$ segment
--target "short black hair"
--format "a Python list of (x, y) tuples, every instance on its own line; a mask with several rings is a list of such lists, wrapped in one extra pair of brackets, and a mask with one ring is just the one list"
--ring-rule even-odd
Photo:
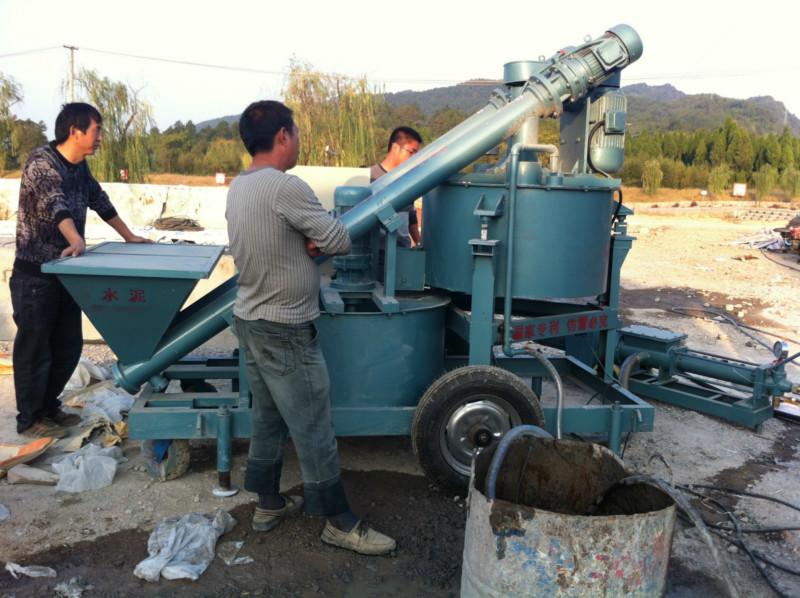
[(71, 126), (85, 133), (90, 126), (92, 121), (102, 124), (102, 117), (99, 111), (94, 106), (82, 102), (64, 103), (56, 119), (55, 126), (55, 140), (57, 144), (62, 144), (69, 138)]
[(387, 148), (387, 152), (391, 150), (392, 145), (395, 143), (400, 143), (410, 139), (422, 144), (422, 137), (415, 129), (405, 126), (400, 126), (393, 130), (390, 136)]
[(272, 150), (276, 134), (284, 127), (290, 134), (293, 130), (294, 123), (291, 110), (280, 102), (269, 100), (264, 100), (251, 103), (242, 114), (239, 121), (239, 133), (245, 147), (251, 156), (261, 151), (268, 152)]

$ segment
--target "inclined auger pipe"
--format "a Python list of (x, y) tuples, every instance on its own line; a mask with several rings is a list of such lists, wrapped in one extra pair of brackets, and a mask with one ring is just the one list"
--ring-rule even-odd
[[(557, 116), (562, 110), (562, 101), (582, 99), (594, 87), (641, 56), (643, 43), (637, 33), (628, 25), (619, 25), (610, 29), (602, 36), (576, 49), (558, 53), (550, 64), (530, 77), (519, 96), (510, 102), (494, 97), (485, 108), (409, 160), (400, 171), (379, 185), (373, 183), (371, 196), (344, 214), (341, 219), (353, 240), (361, 237), (382, 222), (389, 222), (393, 213), (399, 211), (514, 133), (529, 117)], [(130, 392), (137, 392), (142, 384), (223, 330), (230, 320), (236, 296), (236, 276), (210, 293), (200, 310), (191, 306), (179, 314), (151, 358), (135, 364), (125, 365), (118, 362), (113, 369), (116, 383)]]

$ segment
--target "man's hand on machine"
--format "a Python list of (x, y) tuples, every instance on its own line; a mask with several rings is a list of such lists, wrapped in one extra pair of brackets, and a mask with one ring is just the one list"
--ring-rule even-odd
[(71, 242), (69, 246), (64, 249), (61, 253), (61, 257), (70, 257), (68, 256), (76, 257), (82, 254), (85, 250), (85, 243), (83, 239), (79, 236)]
[(312, 240), (306, 239), (306, 250), (309, 256), (313, 258), (321, 255), (322, 253), (316, 245)]

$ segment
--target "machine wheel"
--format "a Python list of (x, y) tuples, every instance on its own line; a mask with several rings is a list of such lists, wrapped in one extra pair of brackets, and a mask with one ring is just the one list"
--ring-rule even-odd
[(176, 479), (182, 476), (187, 472), (190, 462), (190, 452), (189, 441), (185, 439), (173, 439), (170, 443), (165, 455), (160, 462), (155, 459), (154, 454), (154, 441), (144, 441), (142, 444), (142, 453), (145, 457), (145, 464), (151, 476), (158, 481), (167, 481)]
[(544, 425), (544, 414), (535, 393), (517, 376), (501, 368), (490, 366), (466, 366), (449, 372), (435, 381), (424, 394), (417, 407), (412, 425), (412, 447), (425, 473), (439, 485), (451, 491), (463, 494), (468, 488), (473, 451), (496, 443), (510, 428), (523, 424)]

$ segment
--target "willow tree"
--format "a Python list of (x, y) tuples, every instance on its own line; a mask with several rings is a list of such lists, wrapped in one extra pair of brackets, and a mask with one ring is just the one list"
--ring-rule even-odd
[(11, 106), (22, 101), (22, 92), (21, 88), (14, 78), (0, 73), (0, 171), (10, 167), (13, 153), (12, 149), (12, 136), (15, 117), (11, 112)]
[(294, 119), (300, 130), (301, 142), (299, 163), (309, 165), (348, 166), (359, 166), (375, 162), (377, 157), (376, 134), (376, 112), (381, 100), (376, 90), (372, 89), (365, 78), (353, 79), (337, 74), (328, 74), (316, 71), (308, 64), (292, 60), (284, 95), (284, 101), (294, 112)]
[(121, 170), (127, 170), (129, 182), (143, 182), (145, 174), (149, 171), (149, 154), (147, 144), (147, 134), (153, 123), (151, 108), (147, 103), (138, 97), (138, 92), (127, 84), (102, 77), (92, 70), (81, 69), (76, 78), (76, 85), (82, 100), (94, 105), (100, 112), (103, 118), (103, 141), (100, 151), (88, 161), (93, 173), (99, 180), (110, 181), (121, 181)]

